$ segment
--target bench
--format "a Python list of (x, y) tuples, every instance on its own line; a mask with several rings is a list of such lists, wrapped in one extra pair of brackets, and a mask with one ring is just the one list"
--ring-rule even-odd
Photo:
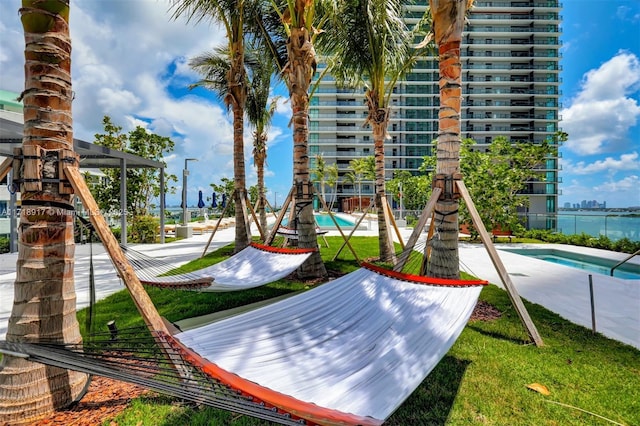
[(496, 242), (498, 238), (508, 238), (508, 242), (511, 243), (514, 236), (513, 237), (512, 231), (506, 231), (494, 229), (491, 233), (492, 238), (494, 243)]

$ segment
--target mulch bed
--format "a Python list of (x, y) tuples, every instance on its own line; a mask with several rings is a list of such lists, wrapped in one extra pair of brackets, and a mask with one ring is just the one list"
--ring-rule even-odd
[[(142, 387), (102, 377), (93, 377), (87, 393), (78, 404), (65, 410), (60, 410), (51, 418), (34, 423), (33, 426), (92, 426), (101, 424), (107, 420), (112, 419), (128, 407), (129, 402), (133, 399), (148, 392)], [(479, 300), (471, 316), (470, 321), (490, 321), (501, 317), (501, 312), (489, 303)], [(110, 426), (117, 426), (117, 422), (111, 421)]]
[(499, 310), (489, 303), (481, 300), (479, 300), (476, 305), (472, 314), (469, 321), (489, 321), (494, 320), (500, 318), (502, 314)]
[[(131, 400), (149, 391), (139, 386), (101, 377), (93, 377), (87, 393), (79, 403), (67, 409), (58, 411), (51, 418), (42, 420), (33, 424), (33, 426), (93, 426), (102, 424), (105, 420), (112, 419), (125, 409)], [(111, 422), (111, 426), (117, 426), (116, 422)]]

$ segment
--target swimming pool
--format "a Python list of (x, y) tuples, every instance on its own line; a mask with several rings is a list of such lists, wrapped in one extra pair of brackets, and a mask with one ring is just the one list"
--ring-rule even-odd
[[(337, 229), (334, 223), (331, 218), (328, 214), (314, 214), (314, 218), (316, 223), (320, 228), (325, 229)], [(351, 229), (355, 226), (355, 222), (349, 220), (340, 216), (334, 214), (333, 216), (341, 229)], [(288, 222), (288, 218), (285, 218), (282, 223), (286, 226)], [(365, 227), (361, 224), (358, 229), (365, 229)]]
[[(328, 214), (315, 214), (314, 217), (317, 225), (321, 228), (325, 228), (336, 229), (335, 224), (331, 218)], [(355, 222), (350, 221), (342, 217), (333, 214), (333, 217), (341, 228), (351, 229), (355, 226)]]
[[(617, 261), (609, 259), (605, 259), (593, 256), (554, 249), (504, 249), (510, 252), (542, 260), (548, 262), (609, 276), (611, 268), (616, 265)], [(629, 279), (640, 280), (640, 265), (627, 263), (620, 266), (614, 270), (614, 277), (625, 279)]]

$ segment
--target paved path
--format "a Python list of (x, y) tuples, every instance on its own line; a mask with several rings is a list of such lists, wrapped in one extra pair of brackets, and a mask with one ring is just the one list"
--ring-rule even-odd
[[(513, 253), (508, 250), (517, 244), (497, 245), (499, 254), (520, 296), (529, 301), (539, 304), (573, 322), (591, 329), (592, 325), (590, 292), (589, 287), (589, 272)], [(593, 280), (596, 330), (606, 336), (633, 346), (640, 349), (640, 280), (625, 280), (604, 275), (592, 273)], [(461, 269), (503, 287), (499, 277), (483, 245), (471, 244), (461, 244), (459, 250)], [(583, 247), (551, 244), (544, 244), (544, 248), (549, 248), (603, 258), (614, 259), (619, 262), (628, 255), (608, 251)], [(516, 245), (520, 248), (541, 248), (540, 244)], [(634, 263), (640, 266), (640, 257), (635, 257)]]

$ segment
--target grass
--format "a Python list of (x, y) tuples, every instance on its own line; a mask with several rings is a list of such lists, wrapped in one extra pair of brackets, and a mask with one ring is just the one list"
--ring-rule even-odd
[[(538, 305), (524, 302), (546, 344), (540, 348), (530, 344), (525, 331), (505, 292), (496, 286), (486, 286), (480, 298), (497, 308), (503, 314), (496, 320), (470, 322), (450, 351), (411, 396), (388, 420), (386, 425), (601, 425), (609, 424), (640, 425), (640, 351), (597, 334), (567, 321)], [(149, 292), (160, 314), (172, 321), (233, 308), (306, 288), (304, 283), (281, 280), (260, 288), (230, 293), (178, 292), (148, 288)], [(128, 409), (114, 420), (119, 425), (266, 425), (271, 423), (210, 408), (183, 404), (163, 396), (151, 394), (134, 400)], [(122, 327), (143, 324), (128, 295), (123, 291), (98, 302), (96, 309), (96, 325), (102, 325), (113, 318)], [(321, 253), (328, 269), (347, 272), (357, 268), (350, 251), (343, 251), (339, 260), (330, 261), (341, 242), (339, 237), (329, 238), (330, 248), (321, 247)], [(354, 237), (351, 242), (361, 258), (374, 257), (378, 251), (376, 238)], [(206, 263), (218, 261), (230, 253), (230, 248), (226, 247), (208, 256)], [(533, 383), (543, 384), (551, 391), (547, 397), (526, 387)], [(203, 267), (195, 262), (183, 269)], [(85, 311), (80, 311), (81, 325)]]

